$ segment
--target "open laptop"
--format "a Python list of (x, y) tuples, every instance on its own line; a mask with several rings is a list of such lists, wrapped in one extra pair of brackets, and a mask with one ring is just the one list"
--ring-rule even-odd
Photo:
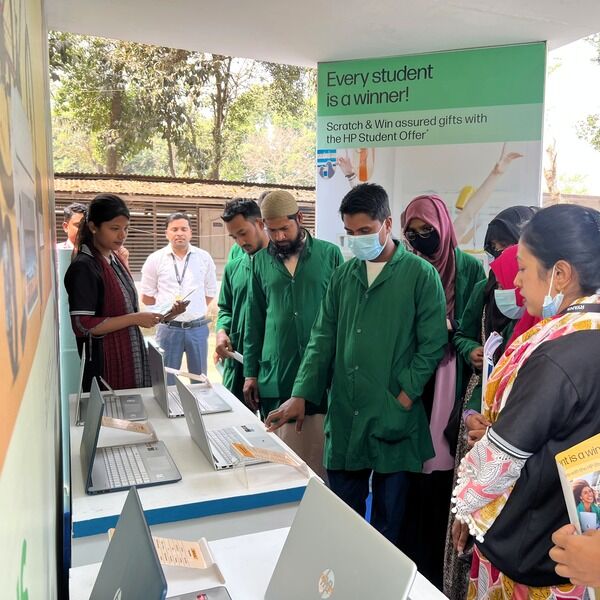
[(234, 443), (241, 443), (266, 449), (281, 452), (283, 448), (262, 427), (253, 425), (244, 425), (219, 429), (207, 430), (204, 423), (203, 417), (195, 400), (194, 394), (179, 376), (175, 376), (176, 384), (183, 406), (187, 424), (192, 438), (206, 457), (215, 470), (230, 469), (242, 460), (246, 465), (264, 463), (264, 460), (252, 459), (242, 459), (236, 451), (230, 446)]
[[(152, 341), (148, 341), (148, 355), (153, 394), (158, 404), (168, 418), (184, 417), (182, 404), (176, 386), (167, 386), (167, 379), (164, 364), (163, 353)], [(232, 410), (228, 402), (219, 395), (210, 384), (194, 384), (190, 389), (194, 394), (202, 412), (206, 414), (228, 412)]]
[[(103, 560), (89, 600), (136, 599), (164, 600), (167, 596), (167, 582), (157, 554), (136, 488), (132, 487), (128, 494), (113, 535)], [(196, 600), (204, 596), (205, 600), (232, 600), (224, 587), (218, 587), (210, 590), (200, 591), (169, 597), (170, 600)]]
[(594, 530), (598, 529), (597, 517), (596, 513), (590, 512), (578, 512), (579, 519), (582, 533), (583, 533), (589, 530)]
[(417, 572), (416, 566), (412, 561), (316, 478), (312, 478), (307, 486), (265, 594), (265, 600), (319, 600), (327, 598), (393, 598), (397, 600), (406, 600)]
[(87, 404), (87, 417), (85, 421), (80, 448), (80, 458), (86, 494), (96, 494), (127, 489), (134, 485), (142, 487), (171, 483), (181, 480), (181, 476), (164, 443), (159, 441), (98, 448), (97, 444), (104, 410), (104, 401), (95, 377), (92, 382), (89, 400)]
[[(133, 421), (145, 420), (147, 416), (141, 395), (137, 394), (120, 394), (116, 392), (103, 380), (102, 381), (109, 391), (101, 393), (105, 402), (105, 416)], [(80, 426), (84, 424), (90, 394), (82, 393), (83, 378), (85, 366), (85, 345), (84, 345), (81, 358), (79, 382), (78, 395), (76, 405), (76, 415), (75, 419), (76, 425)]]

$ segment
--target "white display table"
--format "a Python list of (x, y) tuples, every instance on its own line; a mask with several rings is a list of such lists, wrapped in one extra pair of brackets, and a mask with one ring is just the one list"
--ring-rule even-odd
[[(232, 600), (264, 600), (264, 595), (287, 535), (289, 528), (283, 528), (210, 542), (211, 551), (225, 579), (225, 586), (228, 590)], [(213, 574), (203, 576), (202, 571), (165, 566), (164, 570), (168, 584), (168, 596), (222, 585)], [(100, 567), (99, 563), (76, 568), (70, 570), (70, 600), (88, 600)], [(411, 600), (443, 600), (447, 598), (421, 575), (418, 573), (409, 596)], [(154, 527), (153, 534), (157, 535)]]
[[(157, 433), (158, 439), (165, 443), (182, 476), (181, 482), (138, 489), (145, 511), (146, 518), (156, 535), (192, 539), (204, 537), (208, 540), (243, 534), (290, 525), (308, 480), (298, 471), (290, 467), (271, 464), (253, 466), (243, 469), (215, 472), (191, 438), (184, 418), (167, 419), (154, 400), (151, 388), (127, 391), (142, 394), (149, 419)], [(80, 463), (79, 449), (83, 428), (74, 425), (76, 395), (70, 397), (71, 420), (72, 526), (72, 567), (101, 561), (108, 543), (105, 531), (115, 526), (128, 492), (117, 492), (90, 496), (85, 494)], [(208, 429), (245, 424), (261, 424), (256, 416), (220, 384), (214, 384), (215, 389), (233, 408), (232, 412), (207, 415), (204, 420)], [(144, 441), (132, 434), (102, 428), (99, 446), (114, 443)], [(283, 449), (290, 450), (277, 438)]]

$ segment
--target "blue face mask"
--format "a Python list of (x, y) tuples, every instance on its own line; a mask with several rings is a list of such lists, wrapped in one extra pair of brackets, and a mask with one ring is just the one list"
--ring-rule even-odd
[(372, 234), (353, 236), (347, 236), (347, 242), (349, 248), (356, 258), (362, 260), (371, 261), (375, 259), (382, 253), (384, 248), (387, 243), (388, 235), (382, 245), (379, 239), (379, 235), (384, 226), (382, 223), (382, 226), (378, 232)]
[(504, 316), (512, 320), (520, 319), (524, 315), (525, 308), (517, 305), (516, 300), (515, 289), (496, 289), (494, 292), (494, 297), (497, 308)]
[(558, 312), (563, 302), (564, 298), (564, 294), (561, 292), (557, 293), (553, 298), (551, 295), (553, 284), (553, 280), (555, 269), (555, 267), (553, 267), (549, 289), (547, 295), (545, 296), (542, 308), (542, 315), (543, 319), (555, 316)]

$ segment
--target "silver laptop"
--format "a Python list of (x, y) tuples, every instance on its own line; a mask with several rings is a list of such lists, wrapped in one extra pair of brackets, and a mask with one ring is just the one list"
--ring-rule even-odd
[(596, 513), (590, 512), (578, 512), (579, 519), (582, 533), (583, 533), (589, 530), (594, 530), (598, 529), (597, 517)]
[[(128, 494), (113, 535), (103, 560), (89, 600), (136, 599), (164, 600), (167, 594), (167, 582), (157, 554), (136, 488), (132, 487)], [(196, 600), (204, 595), (205, 600), (232, 600), (224, 587), (217, 587), (202, 592), (198, 591), (168, 598), (172, 600)]]
[[(102, 381), (108, 391), (101, 393), (105, 402), (105, 416), (133, 421), (145, 420), (147, 416), (141, 395), (137, 394), (122, 394), (115, 392), (103, 379)], [(83, 378), (85, 366), (85, 345), (84, 345), (81, 358), (79, 382), (78, 395), (76, 405), (76, 414), (75, 419), (76, 425), (80, 426), (84, 424), (90, 394), (82, 392)]]
[(264, 463), (264, 460), (250, 459), (241, 459), (239, 455), (232, 447), (232, 443), (241, 443), (266, 449), (281, 452), (282, 448), (261, 425), (244, 425), (219, 429), (207, 430), (205, 426), (202, 414), (199, 409), (192, 392), (179, 376), (175, 376), (176, 385), (183, 404), (184, 412), (191, 437), (206, 457), (215, 470), (229, 469), (243, 461), (247, 465)]
[[(159, 347), (148, 341), (148, 355), (153, 394), (158, 404), (168, 418), (184, 417), (182, 404), (176, 386), (167, 386), (167, 379), (164, 364), (163, 353)], [(210, 384), (194, 384), (189, 388), (194, 394), (202, 412), (208, 414), (233, 411), (231, 407)]]
[(320, 600), (326, 598), (342, 599), (359, 598), (393, 598), (397, 600), (406, 600), (417, 572), (416, 566), (411, 560), (317, 479), (313, 478), (309, 481), (265, 594), (265, 600)]
[(87, 495), (123, 490), (132, 486), (145, 487), (175, 482), (181, 480), (181, 476), (164, 443), (159, 441), (98, 448), (97, 444), (104, 410), (104, 401), (95, 377), (92, 383), (80, 448), (82, 475)]

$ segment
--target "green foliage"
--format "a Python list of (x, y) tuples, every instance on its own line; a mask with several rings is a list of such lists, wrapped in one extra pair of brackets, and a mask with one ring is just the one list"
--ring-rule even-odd
[[(579, 122), (576, 126), (576, 133), (579, 138), (588, 142), (592, 147), (598, 151), (600, 151), (600, 115), (596, 114), (588, 115), (586, 119)], [(596, 51), (596, 55), (593, 61), (600, 65), (600, 33), (587, 37), (588, 42), (593, 45)]]
[(579, 138), (586, 141), (592, 145), (596, 150), (600, 151), (600, 115), (596, 114), (589, 115), (585, 120), (579, 122), (576, 126), (576, 133)]
[(590, 194), (586, 182), (587, 176), (582, 174), (572, 174), (574, 175), (562, 176), (559, 177), (559, 186), (561, 193), (565, 194), (584, 195)]
[(55, 167), (57, 171), (97, 171), (229, 179), (300, 184), (314, 184), (315, 104), (316, 74), (313, 70), (202, 53), (52, 32), (49, 37)]
[(139, 98), (129, 84), (124, 53), (127, 44), (110, 40), (62, 34), (50, 34), (50, 49), (57, 49), (56, 54), (51, 53), (50, 66), (51, 79), (59, 82), (53, 100), (55, 116), (74, 123), (89, 134), (96, 155), (104, 157), (105, 171), (116, 172), (121, 166), (122, 162), (142, 149), (146, 144), (150, 131), (147, 123), (141, 118)]

